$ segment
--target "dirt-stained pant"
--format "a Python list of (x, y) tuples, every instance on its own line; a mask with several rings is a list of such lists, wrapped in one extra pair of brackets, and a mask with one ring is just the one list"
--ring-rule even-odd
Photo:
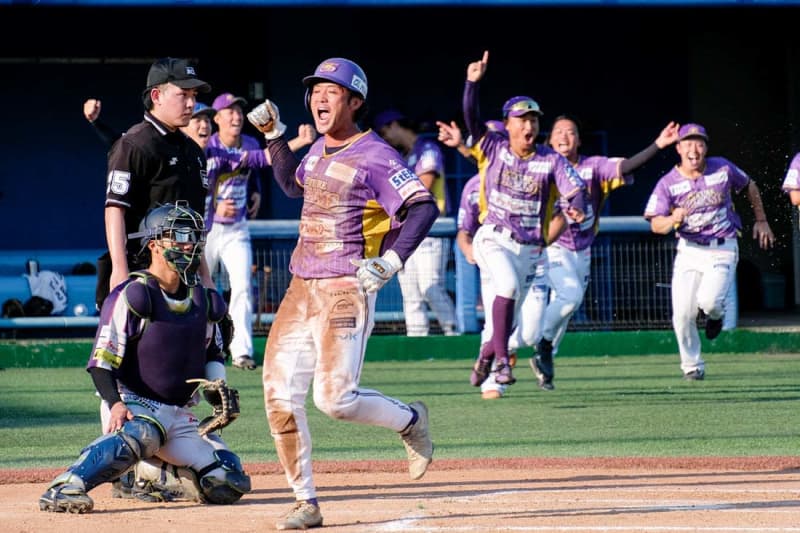
[(305, 408), (308, 390), (313, 379), (313, 400), (318, 409), (333, 418), (388, 428), (400, 433), (412, 420), (412, 412), (408, 405), (374, 390), (359, 388), (367, 340), (373, 328), (376, 294), (365, 294), (355, 276), (321, 279), (302, 279), (295, 276), (291, 281), (271, 327), (265, 351), (263, 370), (264, 399), (267, 418), (278, 456), (290, 485), (298, 501), (316, 497), (311, 461), (312, 444)]

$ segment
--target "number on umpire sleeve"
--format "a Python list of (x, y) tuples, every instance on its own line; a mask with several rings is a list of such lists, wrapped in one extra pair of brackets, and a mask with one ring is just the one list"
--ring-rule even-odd
[(123, 195), (128, 192), (130, 184), (130, 172), (117, 170), (112, 170), (109, 174), (107, 188), (108, 186), (108, 191), (118, 195)]

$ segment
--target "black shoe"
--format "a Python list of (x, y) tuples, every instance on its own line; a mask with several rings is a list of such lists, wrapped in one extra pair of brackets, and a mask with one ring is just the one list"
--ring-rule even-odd
[(684, 374), (683, 378), (688, 381), (700, 381), (704, 380), (705, 373), (703, 369), (699, 369), (697, 370), (691, 371)]
[(707, 318), (705, 326), (705, 335), (708, 340), (712, 340), (716, 338), (722, 330), (723, 320), (722, 316), (718, 319)]
[(552, 341), (542, 338), (536, 346), (536, 355), (531, 361), (531, 366), (538, 381), (539, 387), (545, 390), (553, 390), (554, 388), (552, 381), (554, 377), (553, 350)]

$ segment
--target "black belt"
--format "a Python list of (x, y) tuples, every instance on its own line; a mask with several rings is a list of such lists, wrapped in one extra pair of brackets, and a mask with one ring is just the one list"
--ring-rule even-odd
[(695, 242), (695, 244), (702, 246), (710, 246), (714, 244), (718, 246), (722, 245), (726, 242), (726, 238), (717, 238), (707, 242)]
[(522, 245), (531, 245), (536, 244), (536, 241), (529, 241), (523, 240), (517, 237), (507, 228), (500, 226), (496, 225), (492, 228), (494, 232), (501, 233), (503, 234), (515, 242)]

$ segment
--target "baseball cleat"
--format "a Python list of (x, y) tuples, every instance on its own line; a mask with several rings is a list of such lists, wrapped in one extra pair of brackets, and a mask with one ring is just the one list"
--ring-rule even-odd
[(722, 330), (723, 322), (723, 318), (722, 317), (715, 319), (707, 318), (705, 326), (705, 334), (707, 339), (710, 340), (717, 338)]
[(39, 502), (40, 511), (53, 512), (60, 512), (80, 514), (90, 512), (93, 508), (93, 501), (86, 493), (82, 485), (63, 483), (51, 487), (40, 497)]
[(479, 356), (473, 367), (470, 378), (470, 383), (474, 386), (478, 387), (487, 379), (491, 371), (492, 359), (484, 359)]
[(411, 479), (416, 480), (421, 478), (425, 473), (429, 465), (432, 461), (433, 449), (433, 443), (430, 437), (429, 428), (428, 410), (424, 403), (418, 401), (408, 404), (418, 415), (417, 421), (400, 435), (406, 450), (409, 463), (409, 471)]
[(704, 380), (704, 376), (705, 374), (704, 369), (698, 369), (691, 371), (684, 374), (683, 378), (688, 381), (699, 381)]
[(237, 368), (249, 370), (253, 370), (258, 366), (252, 357), (246, 355), (244, 356), (238, 357), (233, 360), (232, 365)]
[(503, 385), (510, 385), (515, 383), (517, 379), (513, 376), (511, 367), (508, 363), (506, 358), (504, 361), (498, 360), (496, 367), (496, 372), (495, 379), (496, 383)]
[(280, 521), (276, 523), (276, 530), (302, 530), (319, 527), (323, 526), (323, 519), (319, 507), (307, 501), (298, 501), (287, 515)]
[(552, 377), (549, 377), (544, 371), (545, 369), (541, 362), (539, 355), (530, 359), (530, 365), (537, 380), (539, 387), (544, 390), (554, 390), (554, 386), (552, 382)]

